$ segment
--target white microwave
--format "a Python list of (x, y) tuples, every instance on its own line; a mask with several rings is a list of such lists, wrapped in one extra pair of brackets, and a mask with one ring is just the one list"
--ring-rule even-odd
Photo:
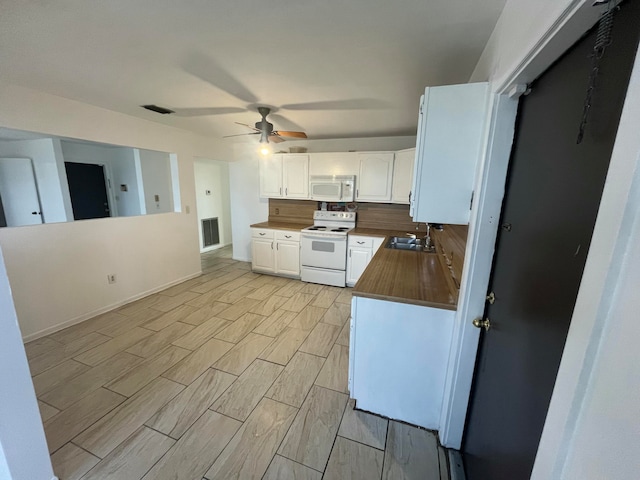
[(355, 176), (331, 176), (320, 175), (316, 176), (310, 176), (310, 200), (334, 202), (353, 202), (355, 189)]

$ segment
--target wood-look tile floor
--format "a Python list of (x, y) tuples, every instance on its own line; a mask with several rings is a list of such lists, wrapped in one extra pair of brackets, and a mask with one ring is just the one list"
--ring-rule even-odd
[(252, 273), (249, 264), (232, 260), (229, 247), (202, 256), (203, 275), (25, 345), (55, 472), (61, 480), (82, 479), (179, 479), (190, 480), (239, 479), (440, 480), (449, 478), (446, 455), (431, 432), (356, 410), (347, 389), (349, 319), (351, 291)]

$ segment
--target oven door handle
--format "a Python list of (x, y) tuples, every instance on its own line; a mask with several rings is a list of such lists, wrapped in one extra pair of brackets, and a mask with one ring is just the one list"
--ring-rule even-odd
[(347, 240), (347, 236), (335, 237), (329, 237), (310, 235), (306, 234), (302, 234), (302, 238), (309, 239), (317, 240), (332, 241), (345, 241)]

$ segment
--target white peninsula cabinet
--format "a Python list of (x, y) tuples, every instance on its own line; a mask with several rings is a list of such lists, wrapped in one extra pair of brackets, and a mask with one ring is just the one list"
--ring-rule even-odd
[(433, 430), (439, 430), (449, 352), (453, 329), (455, 311), (419, 305), (367, 298), (354, 295), (352, 301), (352, 314), (350, 328), (349, 373), (349, 389), (351, 398), (357, 399), (357, 408)]
[(385, 237), (372, 237), (356, 235), (349, 235), (348, 240), (347, 274), (346, 281), (347, 286), (353, 287), (356, 283), (368, 265), (372, 258), (384, 241)]
[(252, 228), (252, 270), (257, 272), (274, 274), (291, 277), (299, 278), (300, 274), (300, 233), (296, 231), (268, 229), (260, 228)]
[(356, 200), (363, 202), (390, 202), (392, 194), (392, 183), (394, 159), (394, 152), (359, 152), (357, 154), (359, 161), (359, 174), (356, 179)]
[(307, 199), (309, 196), (309, 155), (305, 154), (275, 154), (265, 158), (261, 158), (259, 162), (260, 168), (260, 196), (263, 198), (276, 198)]
[(415, 222), (424, 222), (458, 224), (468, 224), (477, 162), (481, 155), (486, 122), (489, 109), (490, 91), (487, 83), (468, 84), (433, 87), (428, 87), (421, 99), (418, 127), (415, 163), (410, 213)]

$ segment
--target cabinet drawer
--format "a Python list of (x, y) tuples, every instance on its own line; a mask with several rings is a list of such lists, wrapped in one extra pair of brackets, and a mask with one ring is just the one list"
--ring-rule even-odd
[(256, 228), (252, 228), (252, 237), (254, 238), (258, 238), (273, 239), (274, 237), (274, 230), (268, 229)]
[(373, 248), (373, 240), (371, 237), (355, 236), (349, 235), (349, 246), (365, 248)]
[(299, 242), (300, 240), (300, 232), (284, 230), (276, 230), (275, 233), (275, 240), (290, 241)]

